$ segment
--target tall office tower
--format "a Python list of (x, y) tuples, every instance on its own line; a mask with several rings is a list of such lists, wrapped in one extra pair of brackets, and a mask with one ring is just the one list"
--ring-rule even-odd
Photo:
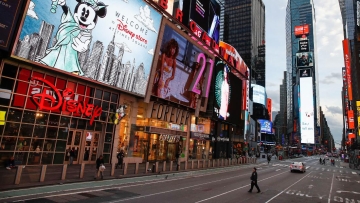
[[(223, 41), (232, 45), (239, 53), (247, 65), (251, 69), (250, 74), (252, 82), (261, 85), (265, 84), (265, 71), (260, 71), (262, 75), (258, 76), (257, 67), (263, 70), (265, 69), (265, 67), (258, 65), (260, 60), (259, 55), (259, 48), (264, 50), (262, 54), (261, 49), (260, 52), (265, 59), (265, 6), (262, 0), (226, 0), (225, 5), (224, 30)], [(257, 78), (263, 82), (259, 83), (256, 80)]]
[[(288, 134), (295, 135), (299, 138), (304, 138), (303, 143), (308, 142), (313, 144), (314, 138), (315, 128), (320, 125), (319, 96), (319, 91), (318, 70), (316, 58), (317, 58), (316, 37), (316, 27), (315, 10), (313, 0), (288, 0), (286, 11), (286, 17), (285, 21), (286, 25), (286, 63), (288, 75), (287, 82), (287, 106)], [(306, 103), (311, 103), (310, 108), (305, 111)], [(314, 92), (313, 97), (304, 91)], [(308, 126), (301, 125), (303, 122), (308, 123)], [(305, 118), (310, 119), (305, 122)], [(303, 137), (299, 137), (301, 133)], [(309, 86), (306, 84), (312, 84)], [(300, 112), (300, 106), (302, 111)]]
[[(284, 134), (285, 136), (287, 133), (287, 131), (285, 126), (287, 126), (287, 90), (287, 73), (288, 72), (284, 71), (284, 76), (282, 82), (282, 83), (280, 86), (280, 110), (278, 116), (278, 124), (280, 127), (276, 130), (279, 130), (281, 135)], [(290, 141), (290, 139), (286, 136), (286, 140)]]
[(224, 41), (224, 27), (225, 11), (225, 0), (218, 0), (218, 2), (220, 6), (220, 40), (223, 41)]
[(114, 59), (115, 45), (114, 41), (115, 39), (115, 32), (112, 40), (107, 47), (107, 49), (103, 57), (102, 63), (98, 72), (97, 76), (97, 80), (102, 82), (107, 83), (109, 79), (110, 74)]
[(45, 53), (49, 46), (54, 29), (54, 25), (48, 23), (44, 21), (42, 21), (39, 33), (41, 40), (42, 38), (42, 43), (40, 48), (39, 49), (37, 53), (39, 58), (45, 56)]

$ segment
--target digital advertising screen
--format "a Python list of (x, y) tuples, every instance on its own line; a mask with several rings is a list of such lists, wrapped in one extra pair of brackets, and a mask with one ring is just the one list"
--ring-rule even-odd
[(85, 1), (54, 1), (32, 0), (27, 8), (25, 19), (20, 30), (20, 36), (13, 51), (12, 56), (25, 60), (31, 61), (41, 65), (75, 74), (81, 76), (143, 96), (146, 90), (161, 22), (162, 16), (142, 0), (123, 1), (113, 0), (95, 1), (91, 0)]
[(298, 68), (303, 67), (312, 67), (313, 65), (313, 53), (311, 52), (303, 52), (301, 53), (296, 53), (296, 63)]
[(313, 84), (312, 77), (300, 77), (300, 125), (301, 139), (301, 143), (315, 144), (314, 143), (314, 109), (313, 88)]
[(304, 24), (304, 25), (295, 26), (294, 28), (294, 32), (295, 36), (300, 37), (303, 35), (308, 35), (309, 33), (309, 29), (310, 29), (308, 24)]
[(251, 84), (251, 86), (253, 94), (253, 98), (252, 98), (254, 103), (258, 103), (263, 105), (266, 106), (266, 97), (265, 88), (262, 86), (254, 84)]
[(205, 75), (213, 69), (214, 64), (208, 66), (205, 60), (213, 60), (205, 55), (201, 49), (193, 42), (180, 34), (169, 25), (165, 24), (162, 38), (159, 42), (160, 50), (158, 54), (158, 58), (154, 66), (155, 75), (153, 81), (151, 81), (152, 86), (151, 93), (153, 96), (168, 100), (173, 102), (193, 108), (196, 108), (197, 102), (201, 99), (201, 95), (195, 92), (190, 88), (193, 84), (200, 92), (210, 85), (209, 81), (205, 81)]
[(230, 67), (223, 61), (216, 57), (215, 64), (216, 64), (213, 76), (214, 100), (214, 110), (216, 117), (220, 120), (225, 120), (232, 123), (239, 123), (240, 121), (242, 102), (242, 81), (231, 73)]
[(202, 31), (206, 32), (208, 36), (214, 40), (218, 45), (220, 37), (220, 5), (214, 0), (191, 0), (186, 2), (182, 1), (179, 1), (179, 7), (184, 13), (183, 23), (186, 24), (191, 23), (189, 22), (194, 21)]
[(21, 4), (22, 1), (18, 0), (13, 0), (9, 1), (3, 0), (5, 1), (0, 1), (0, 49), (2, 49), (8, 51), (8, 50), (10, 46), (13, 35), (16, 25), (18, 16), (19, 16)]
[(272, 122), (268, 120), (262, 119), (258, 119), (257, 121), (260, 125), (260, 132), (263, 133), (272, 133)]

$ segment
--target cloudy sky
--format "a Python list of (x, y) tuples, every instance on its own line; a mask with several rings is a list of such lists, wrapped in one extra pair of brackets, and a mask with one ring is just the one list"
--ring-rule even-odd
[[(340, 143), (342, 136), (342, 121), (341, 92), (342, 82), (341, 69), (344, 65), (342, 50), (342, 44), (343, 36), (341, 15), (338, 0), (314, 0), (316, 19), (317, 53), (317, 65), (320, 83), (319, 84), (320, 103), (333, 135), (335, 142)], [(286, 69), (286, 50), (285, 21), (287, 0), (263, 0), (266, 10), (266, 86), (268, 95), (273, 101), (273, 111), (279, 111), (279, 90), (283, 77), (283, 73)]]

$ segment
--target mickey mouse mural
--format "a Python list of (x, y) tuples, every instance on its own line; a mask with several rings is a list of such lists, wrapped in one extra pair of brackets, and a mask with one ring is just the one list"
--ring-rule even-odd
[(78, 60), (78, 54), (88, 50), (92, 35), (91, 32), (96, 26), (98, 17), (103, 18), (106, 16), (107, 11), (106, 6), (104, 3), (93, 0), (75, 0), (79, 3), (75, 7), (73, 16), (71, 13), (70, 9), (66, 4), (66, 0), (53, 0), (52, 5), (51, 12), (55, 14), (57, 5), (61, 6), (63, 13), (61, 17), (61, 23), (56, 34), (56, 44), (47, 50), (45, 56), (40, 61), (42, 64), (53, 67), (58, 68), (81, 75), (84, 75)]
[(127, 105), (120, 105), (118, 109), (116, 109), (114, 124), (116, 125), (119, 124), (119, 123), (123, 117), (124, 118), (126, 115), (125, 110), (127, 109)]

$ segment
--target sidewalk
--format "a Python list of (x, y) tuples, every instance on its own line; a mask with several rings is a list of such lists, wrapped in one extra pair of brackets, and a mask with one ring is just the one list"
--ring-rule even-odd
[[(0, 187), (0, 191), (40, 186), (53, 185), (60, 185), (69, 183), (94, 181), (95, 171), (95, 164), (87, 164), (84, 169), (83, 178), (80, 178), (81, 165), (73, 165), (67, 167), (66, 178), (65, 180), (61, 180), (62, 172), (62, 165), (48, 165), (46, 170), (44, 182), (40, 182), (41, 166), (26, 166), (22, 171), (20, 182), (18, 185), (14, 184), (17, 171), (16, 169), (8, 170), (1, 168), (0, 177), (1, 182)], [(225, 168), (223, 167), (246, 165), (248, 164), (232, 164), (230, 165), (224, 161), (223, 166), (220, 161), (219, 164), (214, 167), (210, 167), (202, 161), (200, 161), (198, 166), (198, 161), (194, 160), (193, 170), (192, 167), (192, 161), (188, 161), (187, 171), (185, 168), (185, 162), (181, 162), (180, 169), (178, 172), (176, 169), (176, 165), (174, 164), (170, 172), (170, 163), (166, 163), (166, 168), (163, 168), (163, 163), (159, 163), (158, 168), (159, 173), (154, 173), (154, 170), (145, 171), (146, 163), (139, 164), (138, 173), (135, 174), (136, 164), (128, 164), (127, 174), (124, 176), (124, 169), (119, 168), (114, 170), (114, 176), (111, 176), (111, 164), (105, 164), (106, 170), (103, 172), (104, 180), (109, 180), (120, 179), (129, 177), (150, 176), (156, 174), (165, 174), (208, 169)], [(152, 169), (152, 163), (149, 163), (149, 169)]]

